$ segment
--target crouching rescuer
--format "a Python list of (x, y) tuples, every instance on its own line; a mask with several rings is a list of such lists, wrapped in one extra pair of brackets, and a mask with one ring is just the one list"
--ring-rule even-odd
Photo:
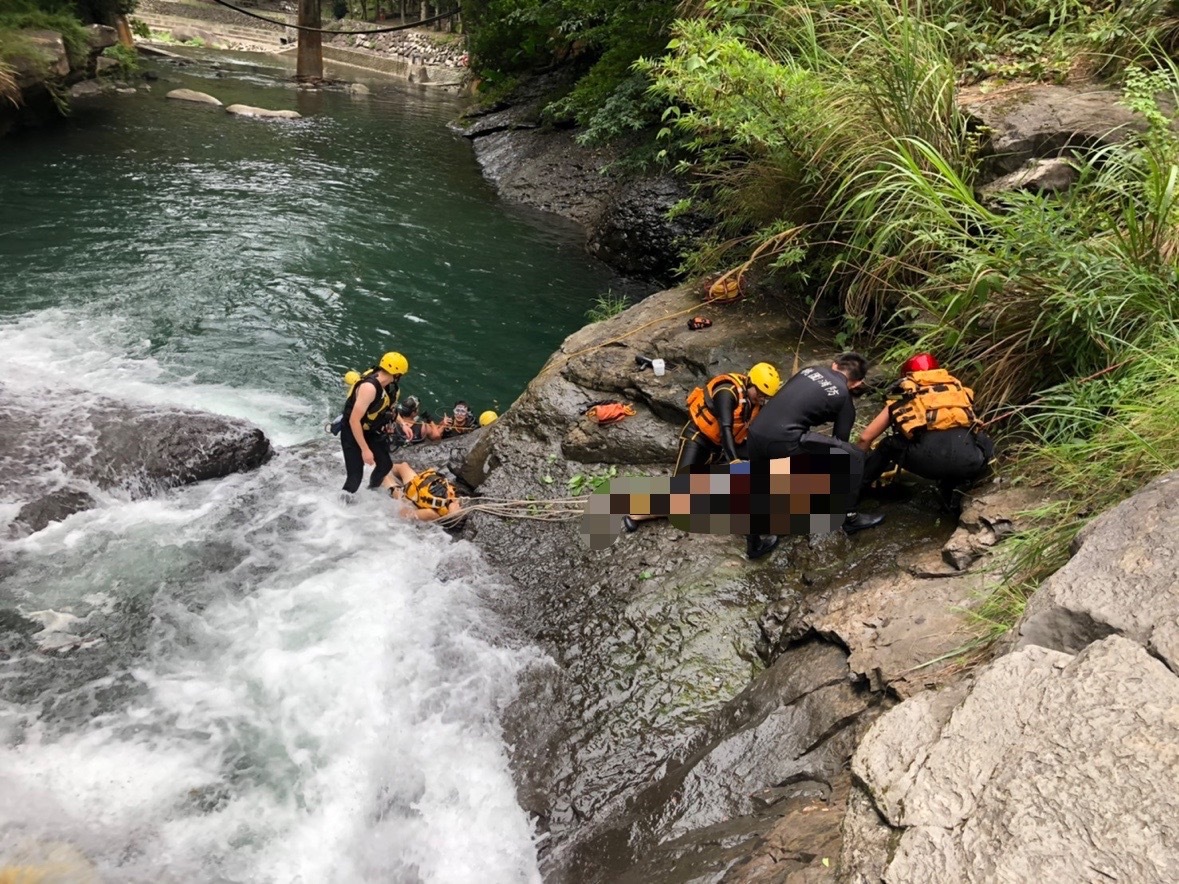
[[(781, 381), (777, 368), (763, 361), (753, 366), (747, 374), (727, 373), (714, 377), (701, 387), (695, 388), (687, 398), (689, 420), (681, 430), (679, 451), (673, 472), (678, 475), (693, 466), (746, 459), (745, 445), (750, 424), (761, 408), (780, 389)], [(637, 522), (660, 517), (651, 515), (630, 515), (623, 518), (624, 530), (631, 531), (637, 530)]]
[(937, 482), (943, 506), (953, 509), (955, 490), (959, 485), (973, 481), (983, 474), (994, 455), (994, 444), (982, 429), (973, 409), (973, 391), (940, 366), (932, 354), (918, 353), (902, 364), (900, 379), (890, 388), (885, 407), (864, 430), (858, 440), (859, 447), (866, 451), (887, 430), (891, 430), (868, 455), (864, 473), (864, 487), (876, 482), (892, 464), (919, 476)]

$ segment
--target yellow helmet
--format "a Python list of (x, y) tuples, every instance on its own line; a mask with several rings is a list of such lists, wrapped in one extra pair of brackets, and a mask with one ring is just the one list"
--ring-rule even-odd
[(388, 352), (384, 354), (379, 363), (379, 367), (389, 374), (399, 376), (407, 374), (409, 369), (409, 364), (405, 357), (401, 354), (397, 352)]
[(781, 387), (781, 380), (778, 372), (775, 367), (767, 363), (763, 362), (755, 365), (749, 370), (748, 377), (750, 384), (767, 396), (774, 396)]
[(356, 371), (352, 370), (345, 373), (343, 380), (344, 380), (344, 384), (350, 388), (354, 386), (361, 380), (361, 374)]
[(498, 416), (495, 411), (490, 410), (482, 412), (479, 418), (479, 426), (484, 427), (492, 423), (497, 420)]

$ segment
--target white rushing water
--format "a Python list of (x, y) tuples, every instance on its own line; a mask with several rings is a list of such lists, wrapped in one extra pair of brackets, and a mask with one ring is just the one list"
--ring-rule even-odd
[[(0, 539), (0, 604), (47, 627), (12, 653), (0, 652), (0, 864), (30, 845), (61, 842), (82, 853), (101, 880), (127, 882), (513, 882), (538, 880), (533, 832), (516, 800), (497, 720), (530, 653), (505, 647), (483, 598), (496, 590), (475, 549), (432, 528), (396, 521), (384, 496), (361, 494), (351, 506), (339, 499), (343, 472), (337, 449), (314, 444), (285, 449), (261, 470), (135, 502), (104, 494), (101, 506), (20, 540)], [(323, 406), (255, 389), (193, 383), (139, 352), (114, 321), (99, 329), (66, 310), (54, 309), (0, 324), (0, 383), (15, 387), (69, 385), (121, 398), (190, 406), (254, 419), (280, 444), (290, 445), (322, 432)]]

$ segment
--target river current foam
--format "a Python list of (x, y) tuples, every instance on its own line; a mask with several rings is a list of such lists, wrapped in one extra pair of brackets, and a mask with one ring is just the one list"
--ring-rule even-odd
[(137, 351), (116, 325), (55, 308), (0, 323), (0, 384), (25, 387), (65, 383), (114, 397), (184, 405), (255, 419), (286, 447), (263, 469), (133, 502), (106, 495), (99, 506), (23, 539), (0, 541), (0, 610), (14, 610), (40, 631), (0, 633), (0, 856), (32, 843), (63, 842), (82, 852), (103, 880), (170, 882), (537, 882), (533, 829), (516, 800), (497, 717), (534, 652), (509, 646), (483, 601), (498, 590), (474, 548), (426, 527), (396, 522), (382, 496), (361, 494), (351, 505), (339, 499), (342, 465), (334, 448), (318, 443), (292, 445), (315, 432), (321, 406), (261, 390), (195, 383)]

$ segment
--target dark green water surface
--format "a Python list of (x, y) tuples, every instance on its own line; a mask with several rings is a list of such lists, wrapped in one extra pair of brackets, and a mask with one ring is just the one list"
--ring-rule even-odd
[[(597, 295), (627, 286), (582, 252), (582, 232), (557, 218), (505, 204), (481, 176), (469, 143), (445, 127), (463, 109), (459, 99), (392, 82), (371, 83), (371, 96), (296, 91), (286, 79), (290, 72), (221, 54), (187, 65), (159, 61), (151, 91), (80, 101), (66, 124), (0, 141), (0, 323), (53, 317), (42, 339), (59, 327), (112, 357), (137, 359), (180, 383), (274, 393), (279, 401), (299, 403), (284, 424), (312, 431), (339, 405), (343, 370), (367, 366), (387, 348), (403, 351), (412, 365), (403, 391), (419, 394), (427, 407), (448, 408), (455, 398), (467, 398), (476, 409), (508, 406), (566, 334), (579, 327)], [(307, 118), (294, 123), (236, 119), (218, 108), (165, 99), (178, 86), (212, 93), (224, 102), (297, 109)], [(46, 350), (45, 359), (68, 359), (72, 344)]]

